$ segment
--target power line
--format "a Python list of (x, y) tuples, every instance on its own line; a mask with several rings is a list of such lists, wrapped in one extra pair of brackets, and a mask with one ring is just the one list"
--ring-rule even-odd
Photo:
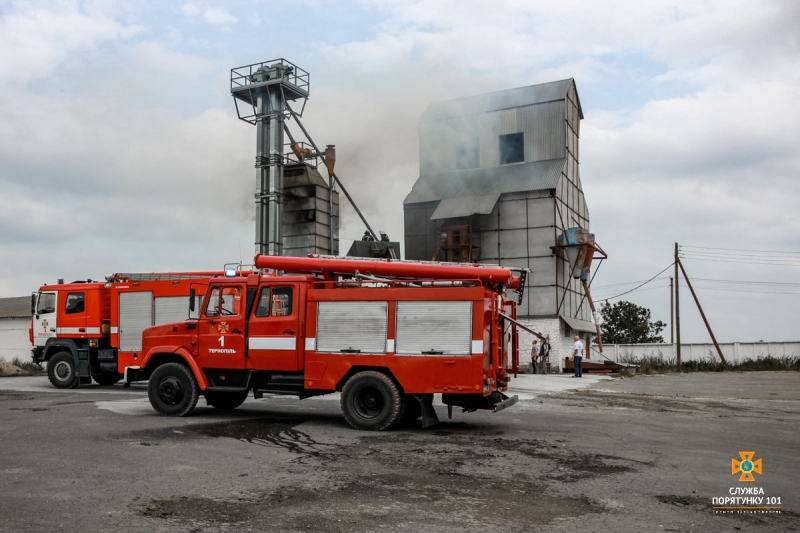
[(800, 283), (788, 282), (778, 282), (756, 281), (734, 280), (726, 280), (707, 278), (694, 278), (695, 280), (702, 281), (717, 283), (745, 284), (764, 285), (789, 286), (800, 286)]
[(741, 260), (739, 261), (722, 259), (718, 259), (697, 257), (689, 257), (681, 255), (682, 258), (691, 260), (704, 261), (708, 261), (720, 263), (750, 264), (753, 265), (780, 266), (800, 266), (800, 262), (792, 263), (778, 263), (774, 262), (754, 261), (745, 261)]
[(708, 287), (698, 286), (697, 289), (701, 289), (704, 291), (717, 291), (730, 292), (753, 293), (765, 294), (788, 295), (800, 295), (800, 292), (772, 291), (763, 291), (742, 289), (728, 288)]
[(718, 258), (725, 258), (751, 260), (785, 261), (800, 261), (800, 257), (791, 257), (769, 256), (762, 254), (740, 254), (718, 253), (687, 251), (681, 250), (678, 255), (685, 256), (692, 256)]
[[(622, 282), (614, 284), (604, 285), (593, 286), (592, 288), (599, 289), (605, 289), (614, 287), (618, 287), (627, 285), (631, 285), (644, 282), (648, 280), (636, 280), (634, 281), (626, 282)], [(659, 279), (669, 279), (669, 277), (656, 278)]]
[(736, 249), (719, 248), (696, 246), (680, 245), (679, 248), (689, 248), (696, 249), (713, 250), (717, 250), (739, 252), (747, 252), (768, 253), (791, 254), (800, 254), (800, 251), (774, 251), (758, 250)]
[(657, 278), (667, 270), (672, 267), (675, 263), (671, 263), (661, 271), (657, 274), (648, 280), (644, 282), (640, 285), (634, 288), (614, 296), (602, 299), (597, 301), (607, 301), (629, 293), (634, 291), (649, 283)]

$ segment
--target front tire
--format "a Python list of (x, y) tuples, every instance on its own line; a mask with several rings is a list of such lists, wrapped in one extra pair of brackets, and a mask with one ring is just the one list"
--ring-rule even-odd
[(75, 369), (74, 358), (70, 352), (59, 352), (50, 358), (47, 365), (47, 371), (49, 380), (54, 387), (62, 389), (72, 389), (78, 387), (79, 381), (75, 373)]
[(248, 396), (248, 390), (238, 392), (206, 391), (205, 395), (207, 404), (219, 410), (232, 410), (242, 405)]
[(403, 411), (404, 398), (394, 380), (381, 372), (373, 371), (362, 371), (351, 377), (345, 384), (342, 390), (341, 401), (341, 409), (346, 420), (354, 429), (373, 431), (380, 431), (389, 427), (398, 421)]
[(185, 365), (173, 362), (161, 365), (151, 374), (148, 385), (148, 396), (151, 404), (158, 413), (165, 416), (185, 416), (193, 410), (199, 398), (199, 391), (197, 383), (190, 369)]

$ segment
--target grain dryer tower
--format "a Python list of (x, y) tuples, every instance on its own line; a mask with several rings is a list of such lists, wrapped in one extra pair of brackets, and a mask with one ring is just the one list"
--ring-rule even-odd
[[(517, 312), (521, 322), (550, 337), (554, 352), (550, 362), (556, 363), (568, 354), (574, 334), (588, 339), (595, 332), (586, 285), (575, 275), (576, 259), (569, 256), (579, 245), (563, 238), (567, 235), (589, 235), (590, 221), (579, 170), (579, 135), (583, 114), (574, 79), (557, 81), (431, 104), (420, 120), (420, 175), (404, 202), (406, 259), (465, 262), (498, 263), (505, 266), (529, 268), (524, 296)], [(520, 340), (525, 361), (532, 336)], [(592, 239), (592, 246), (600, 258), (606, 256)], [(567, 233), (573, 227), (583, 231)]]
[[(231, 69), (231, 92), (240, 119), (256, 126), (256, 165), (257, 173), (255, 198), (256, 210), (255, 254), (305, 256), (309, 254), (338, 254), (339, 197), (333, 185), (335, 154), (333, 145), (321, 152), (314, 143), (300, 121), (309, 94), (310, 76), (307, 72), (283, 58)], [(294, 119), (309, 142), (296, 142), (286, 124), (287, 119)], [(320, 162), (324, 163), (329, 176), (327, 181), (317, 169)], [(301, 101), (299, 112), (292, 109), (290, 102)], [(290, 143), (284, 143), (285, 133)]]

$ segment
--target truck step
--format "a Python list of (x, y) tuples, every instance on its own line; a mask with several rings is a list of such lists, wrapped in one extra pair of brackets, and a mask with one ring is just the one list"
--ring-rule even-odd
[(259, 397), (265, 393), (277, 394), (296, 395), (300, 394), (304, 388), (304, 377), (303, 373), (281, 374), (274, 373), (267, 376), (267, 378), (254, 388), (255, 396)]

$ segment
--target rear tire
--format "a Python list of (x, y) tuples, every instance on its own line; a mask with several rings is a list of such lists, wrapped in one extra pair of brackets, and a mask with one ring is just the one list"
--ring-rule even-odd
[(75, 373), (75, 369), (74, 358), (70, 352), (59, 352), (51, 357), (47, 364), (47, 371), (49, 380), (54, 387), (62, 389), (72, 389), (78, 387), (79, 381)]
[(346, 421), (355, 429), (371, 431), (380, 431), (389, 427), (398, 421), (403, 412), (404, 398), (394, 380), (381, 372), (373, 371), (362, 371), (351, 377), (344, 385), (341, 397), (341, 408)]
[(191, 371), (186, 365), (172, 362), (161, 365), (151, 374), (148, 385), (148, 396), (151, 404), (158, 413), (165, 416), (185, 416), (193, 410), (199, 398), (199, 392), (197, 383)]
[(219, 410), (232, 410), (240, 406), (244, 403), (248, 396), (248, 390), (238, 392), (234, 392), (206, 391), (205, 395), (207, 404)]
[(99, 386), (110, 386), (115, 384), (122, 379), (121, 375), (116, 372), (106, 372), (92, 377)]

